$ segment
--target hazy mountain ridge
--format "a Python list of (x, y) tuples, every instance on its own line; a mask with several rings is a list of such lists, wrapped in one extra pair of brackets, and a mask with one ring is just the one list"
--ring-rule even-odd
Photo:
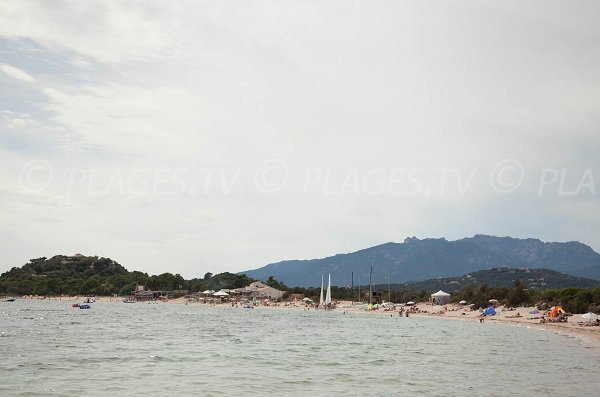
[[(394, 284), (390, 285), (390, 289), (395, 290), (405, 290), (412, 289), (418, 291), (432, 291), (443, 290), (450, 293), (462, 290), (467, 286), (480, 287), (486, 284), (488, 287), (505, 288), (513, 288), (515, 280), (521, 280), (526, 288), (537, 290), (542, 289), (583, 288), (595, 288), (600, 287), (600, 281), (587, 278), (573, 276), (552, 270), (542, 269), (492, 268), (494, 269), (476, 271), (459, 277), (452, 277), (431, 279), (417, 282), (402, 284)], [(386, 285), (375, 286), (385, 290), (389, 287)]]
[(413, 237), (405, 239), (403, 243), (388, 243), (350, 253), (337, 255), (320, 259), (283, 261), (252, 270), (241, 272), (253, 278), (265, 280), (270, 274), (290, 286), (320, 286), (321, 274), (331, 273), (333, 284), (341, 286), (350, 285), (352, 272), (354, 272), (354, 284), (368, 285), (369, 269), (373, 265), (373, 283), (382, 283), (394, 283), (405, 283), (443, 277), (456, 277), (480, 270), (505, 267), (514, 268), (544, 268), (572, 275), (600, 280), (600, 255), (587, 245), (577, 242), (543, 242), (537, 239), (522, 239), (481, 235), (454, 241), (443, 239), (420, 239)]

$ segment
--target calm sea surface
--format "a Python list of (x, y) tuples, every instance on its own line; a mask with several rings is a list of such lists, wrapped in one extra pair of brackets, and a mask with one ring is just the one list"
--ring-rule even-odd
[(584, 337), (573, 337), (546, 331), (499, 324), (425, 318), (307, 311), (277, 310), (266, 308), (250, 309), (194, 305), (95, 303), (91, 310), (74, 309), (65, 301), (19, 301), (12, 303), (0, 302), (0, 396), (132, 396), (136, 395), (259, 396), (303, 395), (322, 396), (354, 395), (403, 396), (457, 396), (478, 395), (501, 396), (573, 396), (600, 395), (600, 347)]

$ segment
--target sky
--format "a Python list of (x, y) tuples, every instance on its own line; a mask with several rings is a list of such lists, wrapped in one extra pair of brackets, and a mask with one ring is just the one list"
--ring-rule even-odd
[(411, 237), (458, 239), (480, 234), (558, 241), (580, 241), (600, 251), (600, 11), (597, 1), (412, 2), (396, 1), (180, 1), (17, 1), (0, 1), (0, 273), (42, 256), (83, 254), (112, 258), (128, 268), (153, 274), (178, 273), (187, 278), (252, 269), (280, 260), (320, 258)]

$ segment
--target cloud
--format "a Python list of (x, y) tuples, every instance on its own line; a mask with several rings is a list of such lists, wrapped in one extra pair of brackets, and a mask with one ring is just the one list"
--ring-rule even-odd
[[(46, 256), (59, 251), (109, 255), (133, 269), (163, 271), (162, 262), (174, 262), (173, 270), (193, 276), (209, 271), (241, 270), (278, 259), (307, 258), (357, 249), (410, 235), (458, 238), (477, 233), (542, 237), (548, 240), (578, 239), (598, 245), (600, 241), (590, 232), (599, 222), (585, 213), (598, 213), (598, 199), (586, 190), (577, 198), (560, 194), (561, 180), (545, 188), (546, 196), (537, 195), (542, 168), (568, 169), (566, 185), (573, 190), (586, 169), (598, 170), (598, 55), (598, 25), (588, 7), (565, 5), (561, 7), (465, 5), (459, 7), (388, 3), (374, 7), (360, 3), (333, 2), (317, 6), (308, 3), (264, 2), (259, 6), (236, 3), (91, 1), (41, 2), (0, 2), (1, 62), (26, 68), (38, 84), (7, 84), (0, 98), (0, 148), (21, 158), (3, 157), (0, 182), (18, 188), (5, 192), (5, 205), (15, 210), (3, 213), (0, 239), (18, 228), (23, 239), (7, 252), (15, 257)], [(52, 164), (53, 180), (38, 196), (30, 191), (18, 197), (21, 168), (36, 156)], [(497, 193), (490, 184), (490, 173), (502, 159), (518, 159), (525, 173), (521, 189), (509, 194)], [(285, 186), (274, 194), (261, 194), (256, 187), (255, 172), (271, 158), (284, 163), (290, 173)], [(198, 191), (175, 194), (132, 194), (153, 178), (177, 192), (179, 180)], [(393, 193), (415, 187), (404, 171), (424, 169), (415, 176), (423, 186), (416, 194)], [(41, 218), (66, 219), (69, 228), (46, 231)], [(30, 253), (30, 229), (43, 252)], [(42, 173), (31, 172), (34, 189)], [(64, 207), (42, 205), (55, 199)]]
[(164, 51), (172, 47), (168, 31), (160, 22), (165, 16), (166, 10), (157, 10), (151, 5), (140, 6), (118, 1), (92, 1), (84, 3), (74, 2), (57, 2), (53, 3), (23, 0), (16, 2), (0, 2), (0, 35), (9, 38), (28, 38), (53, 50), (70, 51), (102, 62), (117, 63), (129, 60), (141, 60), (158, 59), (165, 55)]
[(147, 88), (131, 86), (107, 85), (95, 85), (72, 90), (62, 90), (54, 88), (43, 89), (49, 100), (44, 109), (49, 113), (52, 121), (62, 126), (71, 133), (71, 140), (66, 145), (87, 149), (99, 148), (130, 155), (142, 155), (153, 152), (160, 157), (176, 156), (188, 153), (196, 149), (204, 132), (199, 128), (203, 110), (196, 96), (182, 89), (171, 87), (163, 87)]
[(7, 75), (15, 79), (30, 82), (34, 82), (35, 80), (34, 78), (24, 71), (15, 67), (5, 64), (0, 64), (0, 70), (6, 74)]

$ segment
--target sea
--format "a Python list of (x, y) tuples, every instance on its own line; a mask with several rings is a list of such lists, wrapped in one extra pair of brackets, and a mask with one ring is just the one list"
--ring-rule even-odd
[(88, 310), (70, 307), (72, 302), (19, 300), (0, 303), (0, 396), (380, 396), (600, 396), (600, 347), (597, 340), (546, 330), (491, 322), (465, 321), (412, 316), (408, 318), (395, 315), (271, 308), (248, 309), (225, 306), (97, 302)]

